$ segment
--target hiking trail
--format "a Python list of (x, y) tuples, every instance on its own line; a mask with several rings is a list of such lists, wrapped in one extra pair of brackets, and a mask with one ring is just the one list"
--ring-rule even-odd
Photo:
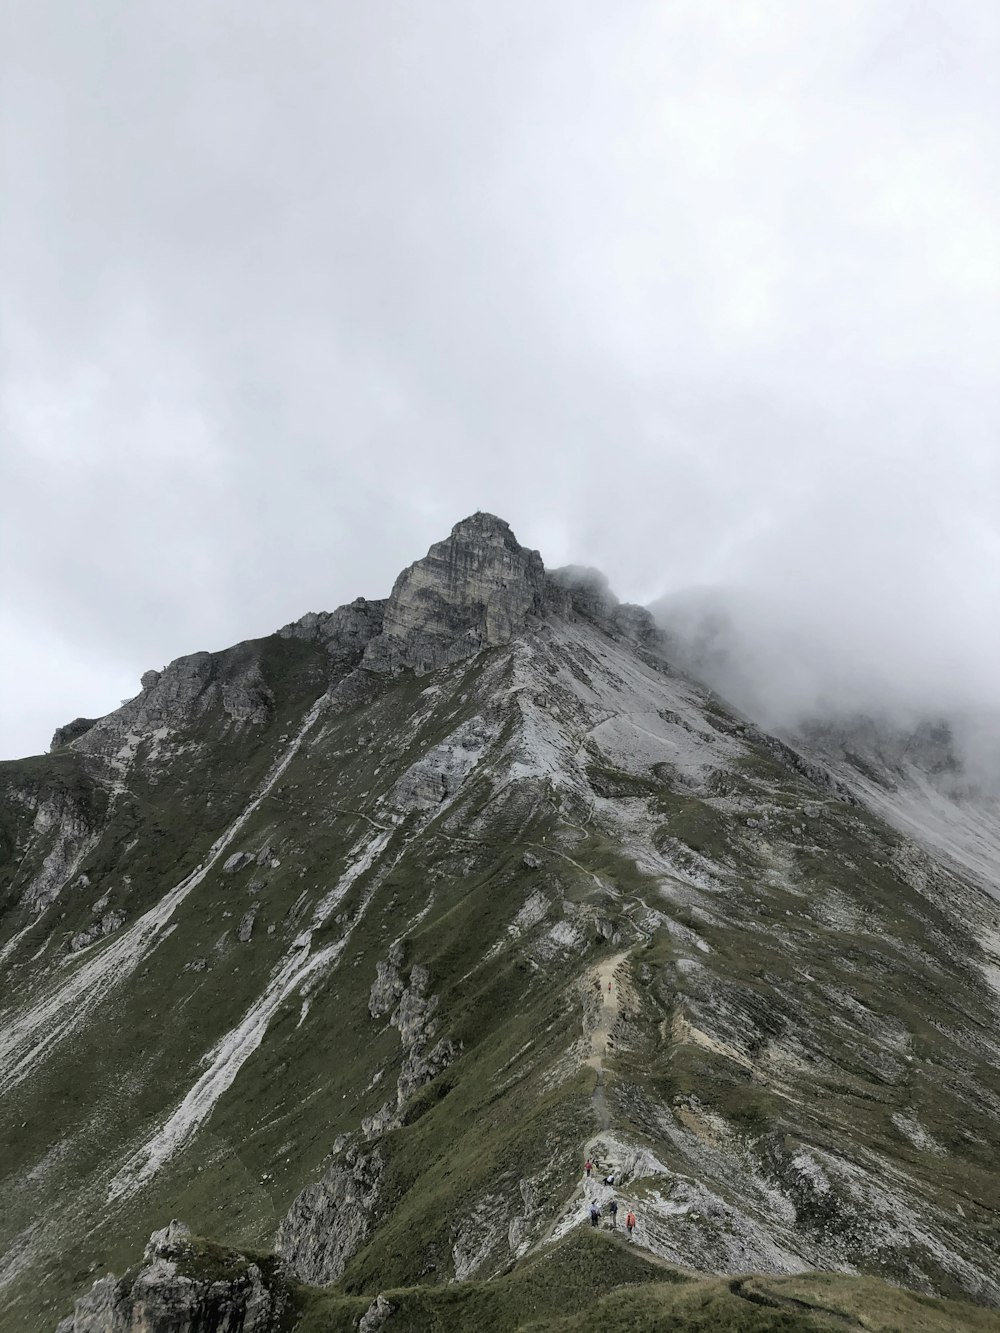
[[(596, 1079), (591, 1098), (599, 1130), (583, 1144), (580, 1161), (581, 1179), (557, 1216), (539, 1240), (529, 1248), (534, 1251), (566, 1233), (585, 1219), (592, 1200), (601, 1208), (616, 1192), (602, 1183), (603, 1173), (609, 1165), (603, 1138), (611, 1130), (611, 1117), (606, 1098), (604, 1062), (612, 1039), (612, 1032), (620, 1013), (618, 975), (630, 953), (626, 950), (607, 957), (588, 973), (588, 981), (598, 989), (596, 1024), (590, 1031), (591, 1051), (584, 1062), (596, 1072)], [(589, 1158), (595, 1162), (592, 1177), (583, 1176), (583, 1162)], [(601, 1149), (600, 1160), (595, 1153), (599, 1145)], [(622, 1212), (620, 1226), (624, 1226), (624, 1212)]]

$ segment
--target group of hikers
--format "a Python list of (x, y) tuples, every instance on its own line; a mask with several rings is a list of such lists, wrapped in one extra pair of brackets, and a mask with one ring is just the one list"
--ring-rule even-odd
[[(631, 1242), (637, 1222), (635, 1212), (629, 1207), (625, 1221), (625, 1229)], [(592, 1227), (599, 1227), (601, 1212), (596, 1200), (592, 1200), (590, 1206), (590, 1222)], [(617, 1201), (613, 1197), (608, 1206), (612, 1229), (617, 1229), (617, 1216), (620, 1208)], [(584, 1166), (586, 1177), (591, 1178), (596, 1163), (588, 1157)], [(610, 1187), (614, 1185), (615, 1181), (613, 1173), (603, 1177), (603, 1184)]]

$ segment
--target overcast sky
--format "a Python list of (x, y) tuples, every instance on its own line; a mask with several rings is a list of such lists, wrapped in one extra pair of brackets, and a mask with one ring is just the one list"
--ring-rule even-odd
[(265, 633), (309, 610), (388, 592), (395, 574), (476, 507), (497, 511), (552, 565), (573, 560), (602, 566), (621, 595), (641, 600), (693, 585), (761, 592), (778, 631), (800, 633), (865, 672), (928, 694), (1000, 697), (1000, 14), (995, 0), (614, 0), (202, 0), (170, 5), (140, 0), (11, 0), (3, 42), (2, 339), (0, 755), (41, 751), (58, 723), (104, 712), (138, 689), (138, 673), (189, 652)]

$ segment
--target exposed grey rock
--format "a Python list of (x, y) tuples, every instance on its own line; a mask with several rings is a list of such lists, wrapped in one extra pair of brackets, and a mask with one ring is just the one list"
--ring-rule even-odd
[(490, 738), (490, 729), (482, 718), (477, 717), (467, 721), (447, 737), (445, 741), (431, 749), (405, 772), (393, 791), (391, 800), (400, 808), (406, 810), (434, 808), (453, 795), (476, 765)]
[(526, 868), (533, 869), (537, 869), (541, 867), (542, 863), (538, 857), (529, 851), (526, 851), (522, 858), (522, 863)]
[(254, 854), (247, 852), (236, 852), (229, 856), (223, 863), (223, 873), (227, 875), (232, 875), (254, 862)]
[(358, 1326), (359, 1333), (378, 1333), (393, 1315), (395, 1307), (380, 1293), (362, 1316)]
[(155, 751), (173, 732), (192, 727), (203, 716), (216, 710), (230, 722), (240, 725), (260, 725), (269, 719), (273, 706), (273, 693), (263, 677), (259, 650), (253, 643), (244, 643), (219, 654), (200, 652), (174, 660), (162, 672), (148, 671), (142, 677), (142, 691), (116, 711), (100, 719), (73, 743), (76, 751), (102, 760), (118, 780), (128, 771), (144, 741)]
[(663, 640), (654, 618), (646, 608), (635, 604), (621, 603), (615, 609), (612, 615), (612, 622), (616, 630), (625, 638), (631, 640), (640, 645), (658, 645), (662, 647)]
[(383, 632), (366, 646), (364, 664), (371, 670), (393, 673), (408, 667), (422, 673), (473, 655), (483, 648), (507, 643), (525, 628), (528, 618), (543, 611), (546, 584), (541, 555), (521, 547), (507, 524), (491, 514), (478, 513), (455, 525), (448, 539), (431, 546), (427, 556), (400, 573), (385, 607)]
[(370, 601), (360, 597), (332, 612), (308, 613), (297, 621), (284, 626), (278, 633), (284, 638), (296, 638), (321, 642), (334, 660), (346, 662), (359, 660), (367, 644), (382, 631), (386, 600)]
[(116, 1298), (118, 1294), (118, 1281), (110, 1274), (95, 1282), (89, 1294), (76, 1301), (73, 1314), (61, 1320), (57, 1326), (55, 1333), (115, 1333), (129, 1327), (119, 1320), (116, 1326)]
[(381, 1017), (395, 1005), (389, 1021), (398, 1029), (404, 1054), (397, 1085), (396, 1102), (384, 1104), (378, 1111), (364, 1119), (362, 1129), (367, 1138), (376, 1137), (401, 1122), (400, 1112), (411, 1095), (443, 1071), (455, 1057), (458, 1048), (450, 1040), (442, 1039), (430, 1046), (438, 1028), (433, 1016), (439, 998), (427, 994), (430, 978), (427, 968), (420, 964), (413, 965), (406, 985), (390, 952), (390, 962), (377, 964), (376, 975), (369, 997), (369, 1010), (373, 1017)]
[(619, 943), (621, 939), (618, 929), (614, 922), (607, 918), (599, 915), (595, 920), (595, 928), (599, 938), (612, 943)]
[(21, 902), (26, 909), (38, 914), (45, 910), (58, 896), (67, 883), (73, 878), (84, 859), (96, 844), (100, 829), (93, 823), (90, 813), (76, 796), (68, 791), (57, 791), (38, 802), (32, 828), (32, 838), (35, 843), (49, 846), (39, 869), (22, 892)]
[(405, 987), (397, 967), (392, 962), (386, 963), (379, 961), (376, 965), (376, 978), (372, 985), (369, 1000), (369, 1011), (373, 1018), (381, 1017), (393, 1009)]
[(191, 1238), (191, 1231), (189, 1226), (180, 1220), (172, 1219), (165, 1228), (152, 1232), (144, 1251), (144, 1259), (149, 1260), (167, 1255), (181, 1243)]
[(595, 622), (608, 632), (625, 638), (641, 646), (660, 644), (661, 636), (651, 613), (641, 606), (619, 602), (610, 589), (606, 578), (601, 572), (591, 568), (570, 566), (551, 571), (548, 575), (547, 609), (561, 615), (583, 616)]
[(79, 951), (99, 939), (113, 933), (123, 925), (126, 919), (126, 913), (120, 909), (114, 909), (102, 914), (101, 918), (83, 931), (73, 936), (70, 942), (70, 951)]
[(298, 1278), (314, 1285), (325, 1286), (336, 1281), (369, 1234), (385, 1163), (377, 1147), (367, 1153), (352, 1147), (333, 1163), (319, 1181), (306, 1187), (296, 1198), (279, 1228), (275, 1248)]
[(118, 1279), (110, 1274), (96, 1282), (88, 1294), (76, 1302), (74, 1312), (59, 1323), (55, 1333), (271, 1333), (279, 1326), (288, 1298), (282, 1284), (267, 1284), (258, 1265), (231, 1255), (234, 1277), (218, 1280), (198, 1275), (197, 1250), (185, 1225), (175, 1221), (162, 1231), (154, 1232), (146, 1249), (143, 1265), (137, 1273)]
[(247, 910), (242, 916), (237, 928), (237, 937), (240, 942), (244, 943), (249, 942), (252, 936), (255, 921), (258, 908), (255, 906)]
[(50, 751), (54, 751), (70, 744), (91, 729), (99, 719), (79, 717), (55, 730), (50, 746)]

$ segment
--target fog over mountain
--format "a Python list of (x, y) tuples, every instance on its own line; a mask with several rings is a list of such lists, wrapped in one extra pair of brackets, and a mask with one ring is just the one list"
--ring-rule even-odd
[(693, 589), (720, 589), (752, 644), (742, 663), (781, 713), (831, 694), (949, 707), (996, 704), (1000, 530), (1000, 226), (1000, 15), (986, 0), (836, 4), (547, 0), (528, 6), (384, 3), (377, 6), (220, 0), (157, 9), (109, 0), (84, 14), (67, 0), (14, 4), (1, 58), (5, 101), (0, 507), (4, 576), (0, 754), (37, 752), (70, 716), (103, 714), (136, 691), (139, 673), (182, 654), (268, 633), (298, 614), (388, 592), (396, 572), (465, 512), (496, 511), (553, 566), (571, 560), (601, 567), (620, 596), (643, 602)]

